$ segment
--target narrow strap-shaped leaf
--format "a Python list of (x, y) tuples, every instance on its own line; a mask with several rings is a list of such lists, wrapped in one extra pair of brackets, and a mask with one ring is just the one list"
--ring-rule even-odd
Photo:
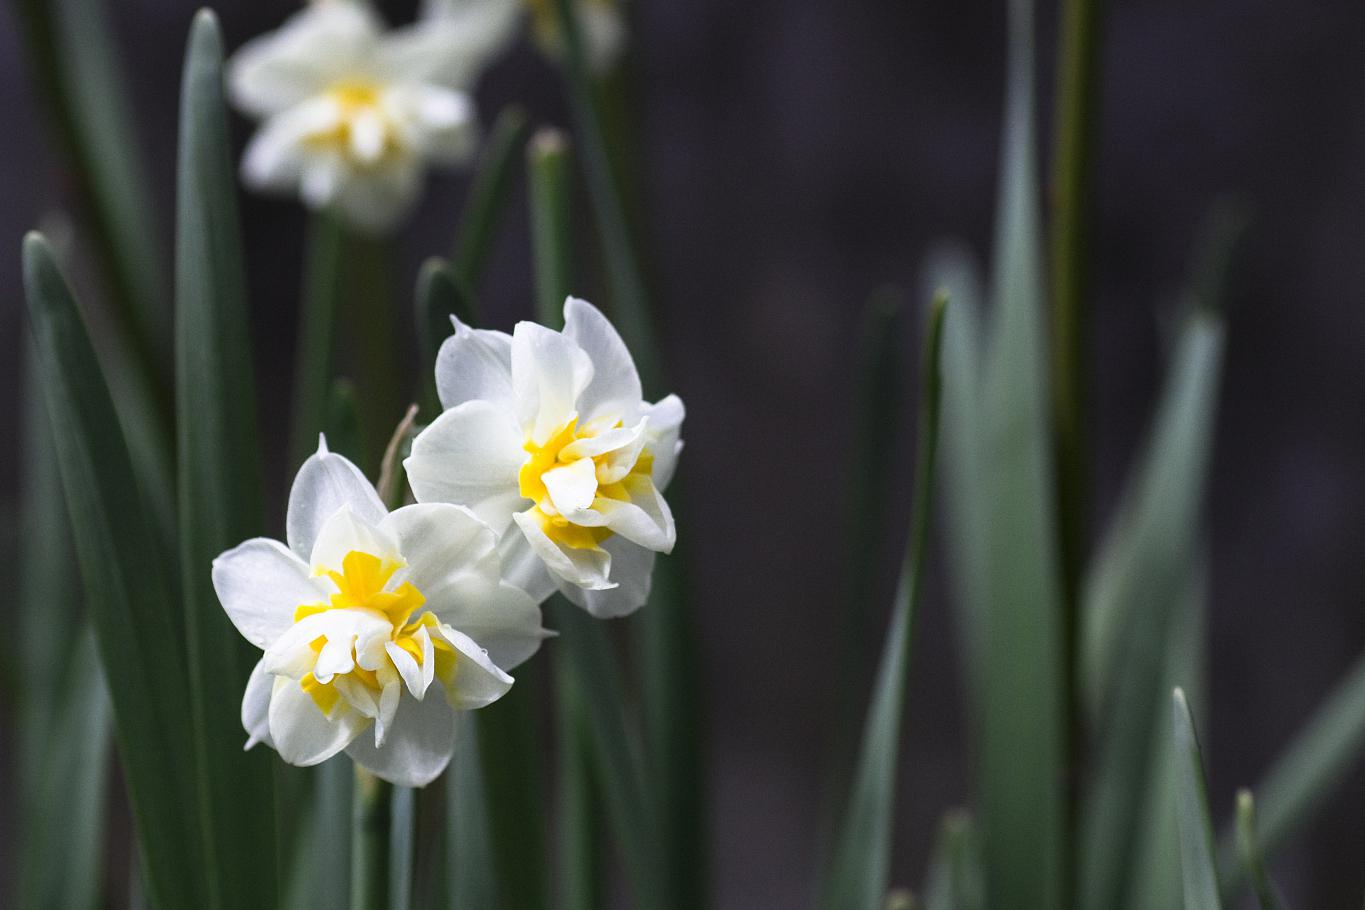
[(1207, 799), (1202, 756), (1193, 720), (1182, 689), (1176, 688), (1172, 695), (1174, 737), (1177, 759), (1177, 802), (1180, 835), (1184, 904), (1185, 910), (1220, 910), (1221, 905), (1212, 829)]
[(498, 899), (498, 886), (492, 847), (493, 841), (488, 822), (488, 806), (481, 761), (479, 712), (460, 712), (457, 721), (459, 747), (452, 761), (452, 769), (448, 778), (446, 822), (449, 856), (446, 866), (447, 878), (448, 910), (503, 906)]
[(831, 910), (876, 910), (886, 895), (890, 866), (899, 748), (915, 615), (922, 585), (937, 444), (941, 381), (940, 360), (943, 320), (947, 299), (939, 295), (931, 312), (923, 349), (918, 448), (909, 545), (880, 662), (851, 789), (825, 886), (823, 905)]
[(1251, 791), (1243, 789), (1237, 793), (1236, 816), (1236, 826), (1238, 850), (1245, 873), (1252, 884), (1262, 910), (1284, 910), (1284, 905), (1266, 869), (1257, 834), (1255, 804)]
[[(1361, 657), (1322, 704), (1256, 787), (1261, 847), (1266, 855), (1272, 855), (1295, 835), (1322, 805), (1333, 789), (1344, 780), (1365, 752), (1365, 657)], [(1235, 862), (1235, 834), (1231, 830), (1223, 835), (1224, 872), (1229, 895), (1234, 894), (1244, 881), (1240, 868)]]
[[(1154, 732), (1151, 748), (1150, 770), (1144, 796), (1126, 903), (1129, 910), (1169, 910), (1180, 905), (1182, 884), (1176, 789), (1177, 760), (1172, 729), (1162, 722)], [(1199, 703), (1207, 689), (1206, 644), (1209, 588), (1206, 560), (1202, 558), (1176, 608), (1168, 628), (1163, 694), (1178, 686)]]
[(486, 267), (492, 236), (505, 208), (512, 185), (520, 152), (531, 129), (525, 112), (519, 106), (509, 105), (500, 112), (490, 133), (469, 190), (453, 258), (455, 269), (471, 291), (479, 287)]
[[(891, 514), (900, 514), (891, 497), (886, 496), (884, 478), (878, 468), (897, 457), (897, 438), (902, 427), (905, 387), (902, 326), (903, 294), (894, 288), (881, 288), (872, 295), (862, 312), (854, 361), (854, 412), (856, 420), (846, 482), (848, 492), (844, 520), (845, 534), (844, 595), (838, 623), (837, 670), (833, 673), (831, 706), (833, 710), (826, 762), (826, 814), (837, 810), (834, 800), (843, 800), (855, 758), (863, 716), (861, 706), (872, 681), (874, 668), (866, 658), (868, 642), (873, 641), (885, 574), (886, 539), (898, 530), (892, 527)], [(832, 827), (834, 818), (822, 819), (822, 828)]]
[(1221, 318), (1211, 313), (1196, 310), (1183, 325), (1168, 370), (1166, 385), (1147, 443), (1086, 588), (1084, 603), (1088, 662), (1084, 676), (1098, 742), (1080, 822), (1080, 906), (1096, 910), (1116, 906), (1134, 868), (1131, 857), (1139, 827), (1134, 823), (1152, 775), (1153, 742), (1159, 721), (1170, 631), (1197, 558), (1204, 489), (1212, 446), (1224, 335)]
[(970, 817), (964, 812), (951, 812), (944, 818), (930, 863), (924, 898), (924, 910), (984, 910), (984, 900), (982, 876), (976, 846), (977, 835)]
[(193, 756), (195, 751), (185, 658), (179, 643), (184, 640), (183, 619), (172, 593), (172, 568), (157, 545), (110, 396), (74, 300), (43, 238), (31, 233), (24, 242), (25, 286), (46, 402), (86, 596), (113, 702), (117, 738), (143, 852), (152, 902), (160, 910), (207, 906), (202, 877), (202, 841)]
[(983, 363), (980, 484), (985, 504), (983, 577), (980, 583), (986, 617), (982, 637), (983, 674), (977, 720), (979, 727), (979, 788), (988, 902), (1018, 907), (1056, 907), (1064, 903), (1067, 800), (1066, 704), (1063, 692), (1061, 602), (1047, 388), (1034, 117), (1033, 3), (1029, 0), (1011, 0), (1009, 10), (1006, 108), (992, 285), (991, 335)]
[(392, 910), (411, 910), (413, 903), (414, 845), (416, 818), (416, 790), (405, 787), (395, 787), (392, 800), (389, 850), (391, 875), (388, 907)]
[(595, 779), (592, 746), (581, 686), (576, 675), (565, 660), (557, 656), (555, 663), (556, 722), (558, 755), (557, 798), (559, 808), (557, 842), (559, 852), (557, 874), (557, 905), (564, 910), (595, 910), (604, 904), (602, 885), (603, 859), (600, 817), (596, 803), (599, 789)]
[(251, 666), (260, 655), (237, 633), (217, 599), (209, 571), (215, 556), (261, 531), (259, 463), (244, 269), (223, 87), (222, 38), (215, 18), (206, 11), (196, 16), (191, 30), (182, 86), (176, 245), (176, 350), (181, 566), (198, 768), (211, 906), (232, 909), (274, 904), (277, 880), (273, 776), (267, 749), (244, 751), (239, 707)]
[(547, 613), (561, 636), (555, 645), (563, 652), (581, 684), (592, 745), (618, 847), (625, 862), (634, 897), (633, 906), (646, 910), (655, 910), (666, 905), (669, 899), (662, 884), (656, 806), (646, 785), (645, 763), (638, 735), (629, 725), (626, 714), (625, 688), (618, 662), (600, 622), (557, 594), (547, 604)]
[[(28, 32), (25, 48), (51, 102), (49, 106), (77, 176), (88, 191), (98, 249), (109, 278), (111, 297), (138, 369), (144, 371), (148, 386), (164, 396), (169, 365), (160, 353), (170, 335), (164, 250), (158, 249), (153, 199), (138, 153), (128, 88), (121, 68), (107, 0), (21, 0), (17, 4)], [(169, 422), (171, 401), (162, 396), (156, 403), (157, 417), (164, 428)]]

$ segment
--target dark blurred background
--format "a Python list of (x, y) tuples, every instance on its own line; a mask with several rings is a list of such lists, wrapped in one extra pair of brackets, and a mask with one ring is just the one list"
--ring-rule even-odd
[[(810, 895), (820, 803), (821, 737), (831, 721), (827, 668), (843, 599), (839, 545), (849, 467), (855, 323), (869, 292), (887, 281), (917, 292), (921, 259), (938, 238), (955, 235), (986, 255), (993, 217), (1004, 55), (1003, 2), (634, 2), (633, 55), (638, 175), (649, 261), (672, 384), (688, 404), (686, 536), (693, 556), (708, 713), (714, 886), (721, 908), (802, 906)], [(1095, 526), (1106, 520), (1159, 388), (1163, 315), (1171, 310), (1210, 205), (1230, 192), (1250, 205), (1255, 222), (1231, 284), (1228, 359), (1210, 503), (1213, 593), (1208, 751), (1214, 812), (1225, 818), (1236, 786), (1253, 783), (1365, 645), (1365, 418), (1365, 66), (1365, 12), (1356, 0), (1131, 1), (1111, 4), (1105, 29), (1094, 299)], [(0, 503), (9, 530), (17, 486), (18, 362), (24, 329), (18, 254), (20, 234), (72, 200), (42, 104), (30, 81), (11, 5), (0, 5), (0, 222), (0, 380)], [(896, 883), (918, 883), (939, 814), (967, 799), (955, 654), (940, 568), (919, 622), (904, 766)], [(272, 482), (282, 492), (290, 469), (282, 454), (304, 219), (295, 204), (243, 196), (258, 371)], [(171, 0), (120, 0), (111, 3), (168, 252), (179, 66), (193, 4)], [(1306, 907), (1357, 906), (1364, 887), (1365, 778), (1359, 772), (1274, 866), (1285, 891)], [(540, 122), (568, 121), (554, 70), (524, 44), (486, 75), (478, 91), (485, 120), (509, 100), (522, 101)], [(486, 295), (490, 324), (505, 329), (532, 309), (525, 204), (520, 195), (496, 251)], [(405, 300), (421, 258), (449, 249), (467, 181), (459, 176), (436, 179), (419, 215), (401, 235), (398, 281)], [(219, 8), (230, 47), (275, 25), (298, 5), (286, 0), (240, 0)], [(1043, 130), (1049, 135), (1054, 9), (1044, 2), (1039, 21)], [(904, 496), (908, 460), (886, 457), (887, 489)], [(583, 267), (583, 295), (602, 297), (594, 268)], [(394, 19), (413, 15), (411, 2), (387, 5)]]

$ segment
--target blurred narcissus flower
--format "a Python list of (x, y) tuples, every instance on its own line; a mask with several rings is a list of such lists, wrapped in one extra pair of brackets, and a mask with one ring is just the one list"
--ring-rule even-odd
[(289, 763), (308, 767), (343, 751), (381, 778), (402, 786), (423, 786), (440, 774), (452, 757), (456, 710), (481, 708), (503, 695), (514, 682), (505, 672), (534, 654), (544, 637), (539, 606), (528, 594), (501, 580), (495, 534), (468, 510), (454, 505), (411, 505), (390, 513), (354, 464), (326, 449), (325, 440), (299, 471), (289, 496), (286, 545), (263, 537), (247, 541), (214, 560), (212, 578), (221, 603), (241, 634), (265, 652), (249, 678), (241, 709), (249, 747), (265, 741)]
[(335, 209), (349, 224), (375, 233), (389, 230), (409, 211), (418, 198), (428, 164), (460, 164), (471, 158), (477, 145), (477, 116), (468, 88), (491, 57), (503, 47), (515, 29), (516, 13), (500, 2), (478, 2), (426, 16), (410, 26), (389, 30), (366, 0), (315, 0), (275, 32), (255, 38), (237, 51), (228, 64), (228, 88), (237, 107), (264, 122), (247, 147), (242, 164), (243, 180), (253, 188), (298, 194), (313, 209)]
[(641, 383), (631, 355), (611, 323), (588, 302), (569, 297), (562, 334), (531, 322), (519, 322), (512, 334), (472, 329), (456, 321), (456, 332), (441, 347), (436, 364), (437, 386), (445, 411), (416, 438), (404, 467), (418, 502), (446, 502), (468, 506), (500, 534), (505, 576), (538, 598), (557, 588), (596, 617), (622, 616), (641, 606), (648, 596), (655, 552), (670, 553), (675, 541), (674, 519), (661, 493), (671, 479), (681, 445), (682, 401), (673, 394), (653, 405), (642, 401)]

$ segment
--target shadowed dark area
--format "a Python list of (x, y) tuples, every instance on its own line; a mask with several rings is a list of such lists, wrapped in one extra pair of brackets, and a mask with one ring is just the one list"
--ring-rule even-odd
[[(831, 725), (831, 675), (844, 601), (842, 568), (857, 318), (870, 292), (889, 281), (908, 290), (919, 308), (919, 263), (940, 237), (961, 237), (985, 259), (992, 232), (1004, 57), (1004, 3), (635, 2), (633, 105), (637, 199), (672, 387), (686, 400), (686, 523), (702, 646), (717, 907), (802, 907), (812, 892), (821, 804), (822, 738)], [(1163, 333), (1209, 207), (1229, 193), (1249, 205), (1254, 221), (1231, 283), (1227, 369), (1209, 505), (1212, 548), (1211, 694), (1204, 737), (1215, 817), (1229, 818), (1235, 789), (1255, 781), (1365, 646), (1365, 470), (1365, 254), (1365, 67), (1365, 14), (1350, 0), (1317, 3), (1139, 0), (1109, 6), (1104, 52), (1093, 324), (1094, 526), (1106, 522), (1160, 385)], [(20, 355), (24, 334), (18, 249), (21, 233), (75, 204), (7, 3), (0, 7), (0, 261), (0, 460), (0, 513), (8, 542), (17, 486)], [(918, 886), (940, 814), (968, 800), (956, 654), (941, 570), (933, 571), (916, 635), (894, 883)], [(272, 519), (282, 523), (289, 388), (305, 219), (295, 202), (242, 195)], [(164, 0), (119, 0), (113, 13), (169, 257), (179, 68), (192, 5)], [(1311, 827), (1272, 863), (1284, 891), (1303, 907), (1357, 906), (1363, 889), (1360, 820), (1365, 814), (1365, 776), (1354, 772)], [(449, 250), (468, 181), (459, 175), (435, 179), (419, 214), (398, 237), (396, 316), (411, 336), (409, 296), (422, 258)], [(556, 72), (524, 43), (485, 76), (478, 91), (485, 123), (508, 101), (521, 101), (538, 122), (567, 125)], [(507, 329), (533, 307), (524, 195), (519, 191), (491, 265), (484, 303), (489, 327)], [(220, 9), (230, 48), (275, 25), (297, 5), (281, 0), (240, 0)], [(887, 453), (871, 467), (902, 525), (909, 510), (909, 449)], [(1050, 115), (1053, 9), (1040, 19), (1042, 113)], [(606, 298), (585, 235), (581, 295)], [(13, 724), (0, 722), (0, 780), (11, 780)], [(863, 647), (870, 667), (880, 653), (880, 633)], [(80, 279), (94, 281), (76, 234)], [(897, 554), (887, 545), (885, 601)], [(23, 836), (3, 812), (4, 840)], [(917, 332), (904, 320), (909, 364)], [(240, 145), (251, 126), (238, 119), (233, 130)]]

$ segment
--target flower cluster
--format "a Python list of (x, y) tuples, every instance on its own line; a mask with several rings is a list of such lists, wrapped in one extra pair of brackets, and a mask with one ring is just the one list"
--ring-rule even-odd
[[(529, 13), (536, 40), (552, 54), (562, 46), (552, 0), (427, 0), (417, 22), (390, 30), (366, 0), (313, 0), (276, 31), (250, 41), (235, 54), (228, 69), (228, 87), (239, 110), (264, 123), (248, 145), (242, 164), (243, 181), (257, 190), (298, 195), (310, 208), (333, 211), (353, 226), (373, 233), (391, 230), (416, 203), (428, 165), (461, 165), (471, 159), (477, 147), (478, 123), (471, 91), (473, 83), (496, 55), (514, 38), (524, 13)], [(614, 0), (576, 0), (588, 54), (595, 67), (608, 67), (623, 44), (623, 27)]]
[(437, 380), (444, 412), (415, 438), (406, 466), (415, 502), (390, 512), (358, 468), (322, 443), (297, 474), (289, 499), (285, 543), (262, 538), (245, 542), (214, 560), (213, 581), (222, 605), (241, 634), (264, 652), (249, 680), (241, 709), (249, 747), (263, 741), (293, 765), (313, 765), (342, 751), (391, 783), (421, 787), (443, 772), (454, 750), (454, 711), (479, 708), (499, 698), (514, 682), (507, 672), (535, 653), (545, 637), (539, 604), (556, 589), (597, 617), (621, 616), (641, 607), (648, 595), (654, 554), (672, 550), (674, 521), (662, 494), (677, 464), (683, 408), (677, 396), (646, 404), (633, 360), (611, 323), (590, 304), (571, 298), (566, 303), (563, 333), (524, 321), (510, 335), (456, 324), (438, 357)]

